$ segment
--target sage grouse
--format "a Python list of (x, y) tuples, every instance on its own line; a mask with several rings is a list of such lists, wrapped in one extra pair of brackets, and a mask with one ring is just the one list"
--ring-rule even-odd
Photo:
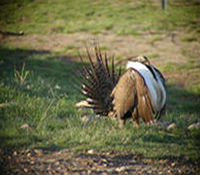
[(120, 127), (124, 126), (126, 119), (132, 117), (134, 126), (136, 129), (139, 125), (139, 118), (141, 118), (145, 124), (152, 123), (159, 119), (164, 110), (166, 105), (167, 95), (166, 91), (165, 80), (160, 71), (153, 66), (147, 58), (146, 56), (141, 56), (137, 58), (137, 61), (128, 61), (124, 73), (121, 73), (121, 69), (118, 69), (118, 72), (115, 72), (115, 67), (113, 57), (112, 62), (110, 68), (108, 65), (108, 61), (107, 54), (103, 55), (98, 47), (95, 47), (95, 53), (96, 61), (94, 62), (90, 53), (87, 48), (87, 55), (89, 62), (89, 66), (87, 66), (83, 63), (83, 59), (81, 58), (83, 66), (83, 70), (81, 72), (82, 77), (80, 80), (82, 85), (81, 88), (83, 95), (87, 97), (87, 106), (93, 109), (95, 113), (101, 116), (111, 116), (119, 119)]

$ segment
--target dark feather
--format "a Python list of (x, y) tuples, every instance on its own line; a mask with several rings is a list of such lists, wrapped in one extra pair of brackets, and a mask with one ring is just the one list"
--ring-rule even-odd
[[(144, 78), (137, 70), (130, 68), (126, 70), (122, 75), (121, 72), (121, 66), (117, 72), (115, 72), (115, 66), (113, 57), (111, 60), (111, 66), (109, 67), (107, 54), (102, 55), (100, 50), (96, 45), (95, 50), (95, 61), (93, 61), (91, 54), (87, 48), (87, 58), (89, 62), (89, 66), (85, 65), (81, 56), (80, 57), (83, 66), (83, 70), (80, 71), (82, 78), (79, 80), (82, 85), (81, 88), (82, 92), (87, 98), (87, 102), (89, 105), (89, 107), (93, 109), (95, 113), (104, 116), (108, 115), (111, 112), (115, 118), (115, 115), (121, 121), (125, 121), (125, 119), (132, 116), (137, 128), (139, 120), (137, 119), (141, 118), (144, 123), (149, 123), (154, 122), (153, 114), (155, 113), (153, 109), (151, 96), (148, 88), (145, 82)], [(152, 74), (157, 81), (157, 72), (160, 77), (162, 82), (165, 87), (165, 80), (159, 70), (150, 65), (146, 67), (148, 67)], [(155, 118), (159, 119), (165, 108), (165, 105), (160, 111), (155, 114)]]
[[(81, 61), (83, 65), (83, 71), (81, 71), (82, 79), (84, 80), (80, 80), (80, 81), (82, 85), (82, 89), (83, 93), (86, 97), (91, 99), (89, 103), (93, 109), (95, 113), (102, 115), (107, 115), (110, 110), (112, 110), (112, 97), (110, 97), (110, 95), (112, 91), (116, 84), (116, 80), (119, 77), (115, 77), (115, 73), (114, 69), (115, 69), (114, 65), (114, 61), (112, 59), (112, 62), (111, 71), (108, 65), (108, 59), (106, 53), (103, 58), (103, 56), (99, 48), (95, 47), (95, 53), (96, 61), (94, 62), (88, 49), (86, 49), (87, 51), (87, 57), (89, 61), (89, 67), (85, 66), (85, 65), (81, 56), (80, 57)], [(120, 72), (119, 71), (118, 76), (120, 76)]]

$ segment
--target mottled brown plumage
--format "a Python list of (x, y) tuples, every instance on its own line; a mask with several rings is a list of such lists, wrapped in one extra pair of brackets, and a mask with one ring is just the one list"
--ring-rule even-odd
[(138, 128), (139, 120), (137, 120), (141, 117), (144, 122), (147, 123), (153, 121), (153, 115), (152, 108), (150, 100), (149, 92), (144, 83), (144, 81), (139, 74), (135, 71), (129, 68), (125, 72), (120, 78), (117, 84), (110, 95), (113, 96), (113, 109), (114, 113), (120, 121), (120, 127), (122, 127), (125, 122), (127, 118), (132, 116), (134, 122), (134, 126)]
[(88, 68), (83, 64), (84, 71), (82, 72), (82, 76), (85, 81), (81, 80), (82, 86), (82, 91), (84, 95), (88, 98), (88, 103), (95, 113), (103, 116), (111, 114), (115, 117), (120, 121), (120, 127), (122, 127), (126, 120), (128, 118), (132, 117), (134, 122), (134, 127), (138, 128), (139, 122), (140, 117), (145, 124), (154, 122), (154, 117), (159, 118), (161, 114), (165, 107), (166, 99), (166, 95), (164, 79), (161, 73), (155, 68), (151, 65), (149, 61), (145, 56), (139, 57), (137, 62), (131, 62), (129, 66), (123, 74), (121, 74), (121, 69), (116, 76), (115, 71), (113, 58), (111, 68), (109, 68), (107, 59), (107, 55), (105, 53), (104, 60), (100, 50), (95, 46), (96, 62), (94, 63), (88, 50), (87, 51), (90, 64)]

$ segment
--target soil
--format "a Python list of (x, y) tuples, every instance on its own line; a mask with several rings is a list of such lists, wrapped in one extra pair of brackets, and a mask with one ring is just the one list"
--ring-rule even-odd
[(119, 36), (114, 34), (110, 32), (105, 31), (97, 35), (93, 35), (86, 33), (62, 34), (52, 34), (44, 35), (34, 34), (30, 35), (25, 33), (24, 35), (0, 35), (0, 44), (8, 44), (9, 46), (26, 47), (31, 48), (37, 51), (64, 52), (64, 57), (68, 60), (75, 61), (80, 59), (77, 57), (71, 57), (70, 55), (74, 50), (79, 52), (82, 54), (86, 53), (86, 45), (89, 49), (94, 48), (94, 43), (98, 43), (100, 47), (104, 48), (109, 56), (114, 56), (118, 60), (117, 62), (125, 66), (127, 59), (134, 59), (140, 55), (145, 55), (149, 57), (152, 64), (159, 68), (164, 65), (175, 65), (175, 70), (168, 72), (164, 72), (165, 79), (170, 79), (170, 83), (178, 84), (178, 85), (183, 87), (189, 84), (197, 85), (198, 81), (196, 81), (200, 79), (200, 70), (199, 66), (194, 66), (193, 70), (181, 70), (177, 71), (176, 67), (180, 66), (185, 67), (188, 63), (195, 64), (200, 62), (199, 54), (200, 56), (200, 43), (196, 40), (189, 42), (184, 41), (185, 38), (190, 38), (194, 34), (183, 31), (164, 32), (160, 31), (160, 32), (153, 31), (140, 33), (135, 36), (125, 35), (127, 36)]
[(132, 152), (112, 152), (114, 151), (100, 153), (90, 150), (86, 152), (77, 152), (68, 150), (56, 151), (52, 152), (39, 149), (31, 149), (33, 150), (28, 150), (8, 152), (1, 152), (1, 174), (66, 174), (100, 174), (104, 175), (113, 174), (145, 174), (143, 175), (152, 174), (163, 174), (196, 174), (200, 173), (200, 169), (198, 166), (198, 162), (193, 162), (187, 161), (184, 162), (180, 159), (169, 158), (161, 159), (155, 159), (145, 158)]
[[(0, 150), (0, 166), (1, 170), (0, 174), (105, 174), (103, 175), (112, 174), (200, 174), (199, 162), (182, 160), (169, 157), (161, 159), (152, 159), (143, 157), (132, 152), (103, 152), (99, 153), (94, 150), (83, 152), (66, 150), (50, 151), (39, 149), (32, 149), (30, 150), (12, 150), (10, 151)], [(189, 62), (195, 64), (199, 62), (200, 48), (200, 43), (196, 41), (188, 42), (184, 42), (183, 38), (189, 37), (193, 34), (185, 33), (184, 31), (164, 32), (157, 33), (157, 32), (152, 31), (150, 32), (142, 33), (136, 36), (116, 36), (115, 34), (108, 32), (103, 32), (97, 35), (93, 35), (85, 33), (65, 34), (60, 34), (42, 35), (36, 34), (32, 35), (26, 34), (18, 36), (10, 35), (0, 35), (0, 44), (2, 44), (17, 47), (26, 47), (31, 48), (34, 50), (61, 52), (67, 47), (72, 46), (80, 52), (84, 54), (86, 45), (90, 48), (94, 46), (94, 43), (99, 43), (100, 46), (106, 48), (106, 52), (111, 56), (114, 55), (124, 65), (128, 58), (134, 58), (140, 55), (152, 56), (151, 62), (158, 68), (164, 65), (170, 64), (186, 66)], [(199, 83), (200, 75), (200, 69), (198, 65), (192, 69), (188, 69), (176, 70), (168, 72), (164, 72), (164, 75), (170, 82), (182, 87), (187, 87), (187, 85), (196, 85)], [(72, 58), (69, 51), (68, 55), (64, 57), (70, 61), (76, 61), (77, 58)]]

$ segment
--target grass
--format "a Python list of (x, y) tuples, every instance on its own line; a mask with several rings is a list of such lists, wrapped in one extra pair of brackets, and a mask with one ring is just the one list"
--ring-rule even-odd
[[(200, 122), (199, 114), (200, 110), (199, 106), (200, 102), (199, 96), (200, 90), (199, 86), (193, 85), (186, 89), (179, 88), (173, 84), (168, 84), (169, 101), (167, 114), (161, 121), (164, 123), (175, 123), (177, 127), (171, 130), (161, 129), (155, 126), (146, 126), (142, 125), (138, 130), (133, 129), (131, 122), (127, 122), (126, 126), (120, 130), (117, 122), (107, 118), (97, 118), (89, 123), (85, 123), (81, 121), (83, 115), (92, 115), (90, 110), (82, 112), (73, 105), (83, 98), (74, 87), (75, 82), (75, 77), (79, 75), (77, 72), (78, 63), (68, 61), (62, 54), (66, 54), (72, 56), (77, 56), (76, 45), (68, 45), (64, 49), (53, 52), (33, 49), (28, 46), (24, 47), (11, 46), (2, 44), (0, 47), (0, 118), (0, 149), (7, 149), (40, 148), (55, 150), (60, 149), (86, 150), (93, 149), (100, 151), (112, 150), (119, 151), (131, 151), (136, 153), (140, 153), (147, 157), (159, 158), (166, 157), (172, 157), (199, 160), (199, 147), (200, 129), (190, 131), (186, 128), (191, 124), (196, 122)], [(168, 9), (164, 11), (156, 4), (149, 1), (133, 1), (127, 0), (123, 2), (119, 0), (104, 1), (96, 0), (98, 1), (80, 0), (68, 1), (60, 0), (59, 2), (52, 0), (44, 1), (9, 0), (0, 2), (0, 23), (2, 31), (6, 31), (17, 32), (21, 30), (28, 34), (39, 34), (64, 33), (87, 32), (95, 34), (107, 30), (120, 35), (137, 35), (141, 32), (145, 32), (150, 30), (161, 31), (168, 31), (186, 28), (198, 34), (200, 32), (198, 27), (199, 3), (195, 1), (177, 1), (169, 2)], [(182, 52), (188, 55), (190, 63), (188, 67), (178, 67), (178, 70), (187, 70), (199, 65), (198, 59), (199, 56), (186, 48)], [(177, 71), (177, 65), (171, 62), (163, 66), (163, 71), (168, 72), (173, 71)], [(194, 33), (193, 36), (188, 38), (183, 38), (183, 42), (190, 42), (197, 41)], [(106, 46), (102, 46), (100, 50), (107, 50)], [(45, 42), (41, 35), (39, 42)], [(160, 38), (155, 38), (152, 43), (160, 40)], [(151, 57), (158, 57), (156, 54)]]
[[(0, 121), (0, 135), (1, 143), (0, 147), (3, 149), (30, 148), (41, 148), (55, 150), (59, 149), (86, 150), (93, 149), (101, 151), (113, 150), (118, 151), (126, 150), (142, 154), (147, 157), (159, 158), (164, 157), (182, 157), (195, 160), (199, 159), (198, 153), (200, 130), (189, 131), (187, 128), (190, 124), (200, 121), (198, 116), (200, 112), (199, 107), (199, 98), (195, 99), (195, 95), (182, 89), (179, 89), (172, 85), (168, 85), (170, 98), (168, 112), (165, 118), (163, 118), (163, 122), (176, 123), (177, 127), (169, 131), (155, 127), (141, 125), (139, 130), (133, 129), (131, 122), (127, 122), (126, 126), (122, 130), (118, 128), (118, 123), (108, 118), (96, 118), (90, 122), (86, 123), (82, 122), (81, 117), (85, 113), (74, 107), (75, 103), (83, 98), (74, 88), (74, 73), (78, 65), (61, 59), (53, 53), (40, 51), (2, 47), (0, 49), (2, 57), (0, 66), (2, 71), (1, 73), (0, 96), (0, 112), (1, 116)], [(86, 115), (91, 115), (91, 112), (86, 110)]]
[[(59, 118), (60, 117), (62, 118), (64, 114), (69, 115), (75, 113), (75, 109), (73, 104), (75, 99), (72, 95), (76, 96), (73, 86), (73, 84), (65, 83), (65, 81), (70, 82), (73, 78), (70, 71), (74, 69), (73, 65), (67, 66), (67, 62), (64, 66), (59, 60), (54, 60), (48, 61), (51, 56), (47, 53), (44, 57), (49, 59), (45, 60), (40, 58), (42, 53), (35, 52), (30, 50), (7, 49), (1, 48), (1, 51), (3, 59), (1, 59), (1, 70), (3, 70), (1, 74), (1, 93), (0, 102), (1, 104), (6, 103), (11, 105), (3, 106), (1, 107), (0, 112), (2, 117), (1, 120), (1, 136), (6, 136), (6, 132), (8, 137), (12, 136), (16, 136), (20, 135), (21, 139), (14, 141), (15, 139), (10, 142), (12, 146), (12, 144), (18, 144), (19, 140), (24, 142), (23, 134), (27, 134), (21, 131), (20, 128), (22, 124), (27, 123), (34, 128), (38, 131), (45, 122), (55, 117)], [(34, 59), (29, 59), (30, 55), (29, 56), (30, 52), (33, 52), (32, 57), (33, 55)], [(6, 144), (6, 141), (2, 143), (2, 144)], [(62, 80), (59, 78), (62, 77)], [(59, 88), (57, 88), (59, 84)]]
[(68, 0), (62, 0), (58, 2), (54, 0), (35, 1), (15, 0), (6, 0), (0, 2), (0, 11), (1, 9), (0, 20), (1, 30), (15, 32), (23, 31), (26, 33), (39, 33), (43, 34), (52, 33), (63, 33), (86, 32), (96, 34), (105, 30), (113, 32), (120, 35), (130, 34), (132, 35), (136, 35), (141, 32), (150, 31), (154, 30), (159, 32), (160, 30), (167, 31), (174, 30), (178, 28), (185, 28), (199, 33), (199, 3), (195, 0), (188, 2), (186, 0), (182, 1), (178, 0), (172, 2), (168, 2), (168, 10), (162, 10), (159, 3), (150, 0), (136, 1), (127, 0), (123, 1), (103, 1), (99, 0), (95, 1), (87, 0), (76, 0), (72, 1)]

